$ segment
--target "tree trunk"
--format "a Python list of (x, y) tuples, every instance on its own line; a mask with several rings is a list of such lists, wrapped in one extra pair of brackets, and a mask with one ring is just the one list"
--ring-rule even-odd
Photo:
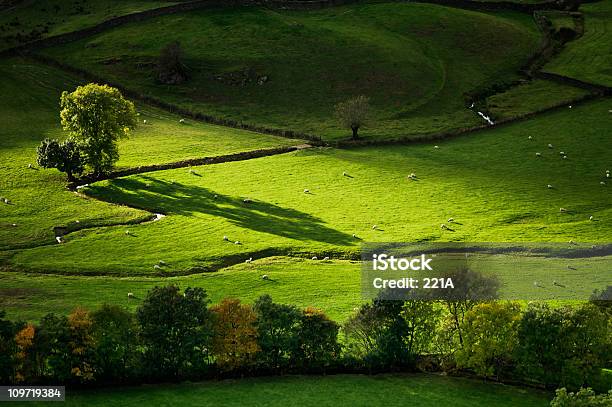
[(359, 126), (351, 126), (352, 132), (352, 137), (355, 141), (358, 137), (358, 132)]

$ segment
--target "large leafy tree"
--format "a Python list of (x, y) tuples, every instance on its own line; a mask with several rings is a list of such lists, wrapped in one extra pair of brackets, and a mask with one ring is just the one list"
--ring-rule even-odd
[(75, 308), (68, 317), (68, 322), (70, 330), (70, 339), (69, 346), (71, 361), (71, 374), (73, 378), (80, 382), (85, 382), (93, 380), (95, 375), (94, 366), (95, 349), (94, 346), (95, 343), (92, 330), (93, 323), (88, 311), (82, 308)]
[(64, 316), (59, 316), (51, 313), (44, 316), (41, 320), (35, 334), (34, 339), (33, 351), (36, 355), (37, 367), (37, 376), (41, 376), (51, 378), (60, 382), (68, 383), (72, 376), (71, 367), (72, 356), (70, 350), (71, 333), (68, 318)]
[(166, 377), (171, 378), (187, 377), (191, 374), (200, 372), (209, 363), (211, 339), (211, 313), (207, 307), (210, 301), (205, 291), (200, 288), (187, 288), (182, 293), (177, 286), (171, 285), (163, 287), (156, 287), (149, 291), (141, 306), (137, 310), (137, 319), (140, 325), (142, 342), (144, 349), (145, 375), (160, 378)]
[(118, 89), (105, 85), (91, 84), (80, 86), (72, 93), (66, 92), (62, 93), (60, 105), (61, 109), (60, 115), (63, 128), (78, 142), (86, 157), (87, 164), (91, 166), (95, 175), (100, 175), (111, 170), (114, 164), (119, 158), (117, 143), (120, 138), (127, 136), (128, 132), (136, 126), (137, 116), (133, 103), (125, 99)]
[(109, 305), (105, 304), (100, 308), (91, 314), (93, 324), (93, 336), (96, 348), (96, 374), (98, 378), (107, 381), (121, 381), (134, 376), (138, 365), (138, 328), (133, 314), (116, 305)]
[(489, 302), (478, 304), (466, 313), (463, 325), (463, 347), (457, 353), (456, 358), (459, 366), (473, 369), (479, 374), (486, 377), (494, 375), (498, 376), (511, 366), (513, 354), (517, 344), (517, 327), (521, 317), (520, 305), (516, 303)]
[(253, 361), (255, 355), (259, 349), (257, 341), (257, 331), (255, 324), (257, 317), (251, 306), (242, 303), (237, 299), (224, 299), (221, 303), (211, 308), (215, 315), (214, 342), (214, 352), (218, 366), (225, 370), (233, 370), (246, 367)]
[(302, 313), (300, 323), (296, 335), (292, 353), (298, 365), (306, 370), (324, 370), (339, 358), (340, 346), (338, 342), (339, 325), (335, 322), (331, 320), (320, 310), (312, 307), (307, 307)]
[(258, 360), (262, 366), (268, 369), (277, 370), (281, 370), (290, 364), (290, 352), (292, 341), (294, 341), (298, 326), (300, 321), (301, 311), (294, 306), (274, 303), (269, 295), (264, 295), (257, 299), (254, 305), (254, 309), (256, 316), (255, 326), (257, 329), (257, 341), (261, 350), (257, 355)]

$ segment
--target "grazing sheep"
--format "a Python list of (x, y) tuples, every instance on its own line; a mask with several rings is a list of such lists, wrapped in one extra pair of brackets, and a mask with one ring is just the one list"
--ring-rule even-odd
[(566, 159), (567, 159), (567, 156), (565, 155), (561, 158)]
[(145, 118), (143, 121), (144, 126), (145, 125), (147, 124), (147, 120)]
[(377, 230), (378, 226), (377, 225), (373, 225), (372, 228), (372, 230)]
[(235, 241), (234, 244), (237, 245), (241, 245), (241, 242), (239, 241)]
[(161, 260), (159, 260), (158, 263), (160, 266), (165, 266), (167, 263), (165, 261)]
[(4, 198), (4, 203), (6, 204), (10, 204), (11, 202), (8, 198)]
[(30, 162), (28, 165), (29, 170), (30, 169), (34, 168), (33, 167), (33, 166)]
[(331, 259), (327, 256), (322, 259), (324, 261), (328, 261)]
[(532, 136), (528, 136), (528, 139), (531, 140), (532, 140)]
[(600, 181), (600, 185), (604, 186), (607, 184), (603, 181)]
[(304, 189), (304, 191), (302, 191), (306, 194), (309, 194), (310, 193), (309, 189)]
[(441, 224), (440, 227), (441, 229), (446, 230), (448, 229), (447, 225), (445, 224)]
[(549, 149), (552, 149), (553, 147), (553, 145), (549, 143), (548, 146)]
[(161, 266), (160, 266), (156, 264), (155, 266), (154, 264), (154, 269), (156, 270), (160, 270), (161, 268)]
[(244, 198), (246, 199), (243, 199), (243, 203), (248, 204), (252, 203), (252, 200), (248, 198)]
[(572, 109), (572, 105), (567, 106), (570, 108), (568, 109)]
[(417, 178), (416, 174), (414, 173), (412, 173), (407, 177), (412, 180), (416, 180)]
[(317, 256), (313, 256), (311, 260), (318, 260)]
[(63, 243), (62, 237), (60, 236), (56, 236), (56, 238), (55, 238), (58, 244), (59, 242), (59, 244)]
[(15, 223), (12, 224), (13, 227), (17, 227), (17, 224)]
[(537, 152), (536, 153), (536, 157), (541, 157), (541, 153)]
[(261, 278), (264, 280), (269, 280), (269, 276), (267, 274), (263, 274)]
[(594, 218), (591, 214), (591, 216), (589, 216), (589, 220), (592, 221), (594, 220)]
[(353, 232), (352, 237), (357, 239), (359, 237), (354, 233)]
[(197, 175), (197, 172), (194, 170), (190, 168), (188, 171), (188, 173), (192, 174), (193, 175)]
[(449, 223), (453, 223), (454, 222), (454, 218), (450, 217), (452, 218), (450, 218), (446, 221)]
[(223, 236), (223, 240), (225, 241), (229, 241), (229, 240), (228, 236)]
[(342, 175), (344, 176), (348, 176), (347, 172), (343, 172)]
[(182, 117), (179, 121), (179, 123), (184, 124), (185, 123), (185, 119), (183, 118)]
[(251, 256), (249, 259), (245, 260), (245, 263), (251, 263), (253, 260)]
[(566, 154), (562, 151), (561, 150), (560, 155), (564, 155)]
[(127, 236), (131, 235), (131, 232), (129, 230), (125, 230), (125, 235), (129, 235)]
[(218, 195), (216, 193), (213, 197), (214, 199), (218, 199)]
[(130, 299), (134, 298), (134, 294), (132, 292), (128, 292), (127, 295), (128, 298)]
[(548, 183), (547, 188), (552, 189), (553, 187), (550, 183), (549, 185)]
[(436, 145), (435, 144), (434, 149), (439, 149), (439, 147), (440, 146)]

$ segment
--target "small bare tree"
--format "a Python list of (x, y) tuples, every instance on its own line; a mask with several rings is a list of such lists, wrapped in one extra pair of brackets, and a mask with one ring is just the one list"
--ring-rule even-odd
[(353, 140), (358, 138), (358, 130), (367, 123), (370, 111), (369, 98), (362, 95), (340, 103), (335, 106), (335, 115), (343, 127), (351, 128)]

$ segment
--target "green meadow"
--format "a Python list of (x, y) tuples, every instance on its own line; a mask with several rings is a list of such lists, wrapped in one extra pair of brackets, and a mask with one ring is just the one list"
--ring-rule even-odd
[[(318, 10), (294, 11), (252, 6), (216, 7), (160, 16), (118, 26), (72, 42), (32, 51), (94, 74), (133, 91), (196, 112), (247, 124), (321, 135), (322, 146), (304, 146), (307, 141), (208, 124), (136, 101), (139, 125), (119, 143), (119, 169), (298, 145), (304, 148), (292, 152), (238, 161), (147, 172), (89, 183), (75, 191), (68, 189), (65, 174), (36, 165), (36, 148), (44, 138), (65, 139), (59, 120), (59, 95), (87, 82), (81, 78), (23, 55), (0, 58), (0, 196), (9, 202), (0, 201), (0, 307), (13, 320), (36, 321), (49, 312), (65, 314), (77, 306), (94, 309), (107, 302), (135, 311), (151, 288), (168, 284), (204, 288), (214, 304), (229, 296), (250, 303), (268, 293), (276, 302), (321, 308), (330, 318), (342, 323), (366, 300), (361, 293), (361, 255), (365, 242), (450, 242), (476, 246), (499, 241), (540, 248), (559, 243), (578, 254), (570, 257), (536, 251), (507, 255), (474, 255), (468, 263), (471, 269), (499, 277), (502, 298), (522, 301), (545, 300), (554, 305), (584, 300), (612, 282), (609, 254), (580, 252), (610, 243), (612, 219), (611, 159), (612, 99), (566, 82), (529, 78), (520, 71), (543, 43), (543, 35), (529, 13), (469, 10), (414, 2), (363, 2)], [(424, 375), (336, 376), (267, 378), (70, 393), (67, 405), (201, 405), (203, 400), (216, 405), (285, 405), (288, 397), (297, 405), (376, 405), (547, 406), (550, 393), (449, 377)], [(68, 1), (21, 1), (0, 13), (0, 51), (25, 42), (14, 35), (38, 30), (43, 38), (91, 26), (113, 17), (173, 4), (165, 1)], [(542, 70), (610, 88), (610, 0), (582, 4), (579, 15), (547, 10), (554, 28), (573, 28), (584, 18), (584, 35), (566, 43)], [(337, 148), (351, 134), (334, 119), (334, 105), (357, 95), (369, 96), (371, 115), (359, 134), (368, 144)], [(154, 78), (161, 48), (179, 40), (189, 78), (182, 84), (162, 85)], [(477, 109), (507, 123), (434, 140), (431, 135), (484, 125)], [(69, 232), (57, 243), (56, 228)], [(470, 108), (473, 95), (479, 97), (477, 108)]]
[[(69, 44), (43, 50), (45, 54), (77, 67), (83, 68), (129, 88), (199, 112), (263, 126), (292, 129), (320, 135), (327, 140), (346, 138), (348, 132), (339, 128), (333, 117), (333, 105), (351, 96), (366, 94), (371, 100), (373, 113), (370, 126), (362, 134), (367, 138), (419, 137), (425, 134), (477, 125), (483, 121), (466, 107), (465, 93), (517, 79), (516, 72), (533, 53), (539, 42), (539, 33), (530, 16), (506, 12), (495, 15), (425, 4), (399, 3), (381, 3), (329, 8), (321, 11), (277, 11), (254, 8), (204, 10), (166, 16), (132, 24)], [(158, 86), (151, 68), (161, 48), (172, 41), (181, 41), (190, 80), (177, 86)], [(257, 78), (267, 77), (266, 83), (259, 84)], [(248, 80), (245, 84), (233, 83), (243, 79)]]
[[(350, 375), (333, 375), (329, 376), (292, 376), (280, 378), (261, 378), (175, 385), (161, 385), (68, 393), (66, 406), (106, 406), (110, 404), (125, 407), (143, 405), (173, 406), (178, 404), (186, 406), (201, 406), (203, 400), (219, 406), (243, 406), (246, 400), (252, 406), (286, 406), (289, 398), (295, 406), (336, 406), (339, 402), (344, 405), (363, 406), (379, 405), (398, 406), (408, 403), (425, 407), (447, 405), (462, 407), (478, 405), (541, 407), (547, 406), (549, 395), (540, 391), (486, 383), (464, 379), (429, 375), (384, 375), (372, 376)], [(45, 403), (30, 403), (26, 405), (42, 405)]]

